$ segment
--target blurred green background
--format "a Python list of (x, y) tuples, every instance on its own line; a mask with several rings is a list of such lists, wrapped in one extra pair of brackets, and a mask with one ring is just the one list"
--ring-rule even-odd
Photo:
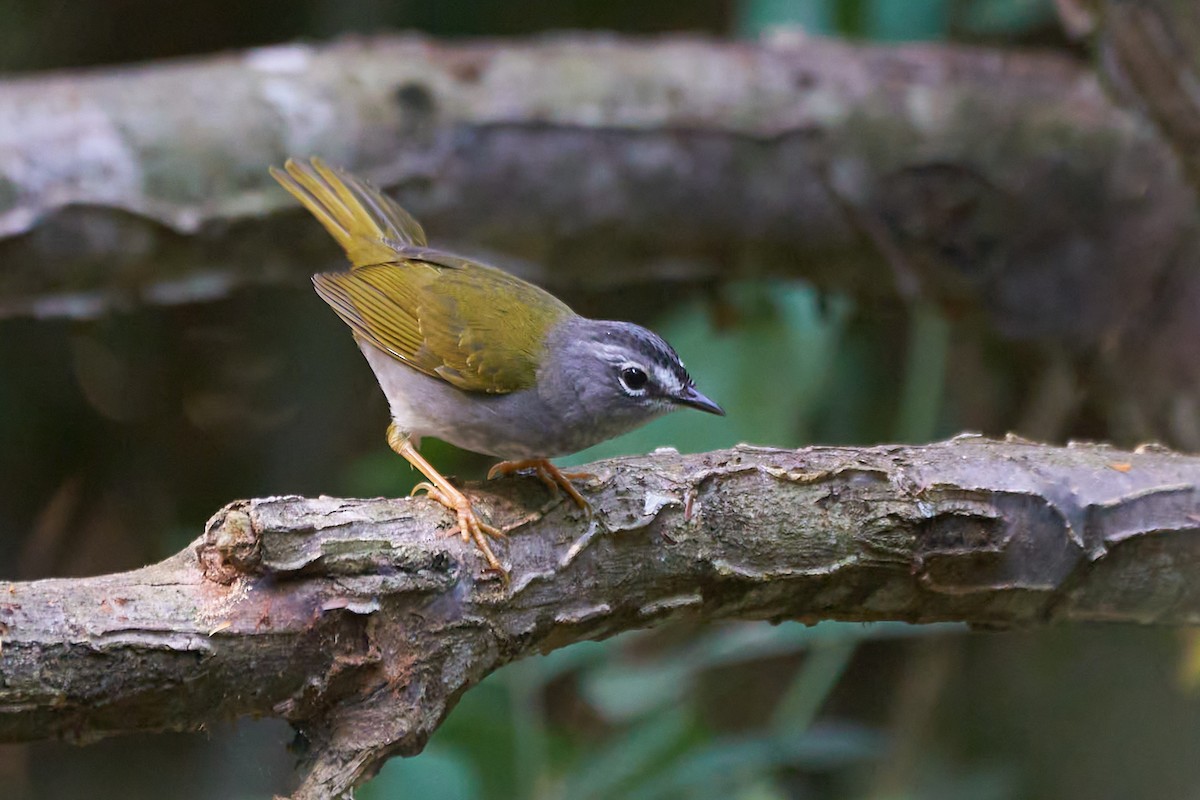
[[(1018, 633), (971, 633), (958, 626), (822, 624), (681, 626), (586, 644), (508, 666), (468, 693), (420, 757), (393, 761), (358, 795), (363, 798), (737, 798), (980, 798), (1200, 798), (1200, 705), (1185, 664), (1188, 642), (1177, 632), (1123, 628), (1071, 628)], [(212, 304), (136, 310), (89, 322), (0, 321), (0, 576), (7, 579), (93, 574), (133, 567), (176, 552), (198, 534), (206, 518), (230, 499), (279, 493), (404, 494), (416, 477), (385, 445), (386, 405), (345, 329), (305, 285), (247, 290)], [(813, 33), (887, 41), (948, 40), (1066, 48), (1050, 0), (565, 0), (553, 3), (278, 0), (157, 3), (146, 0), (0, 0), (0, 70), (10, 73), (136, 61), (353, 32), (416, 28), (437, 36), (519, 35), (572, 27), (643, 33), (685, 30), (748, 38), (779, 26), (801, 26)], [(571, 464), (668, 445), (693, 452), (745, 442), (788, 446), (934, 440), (959, 431), (965, 416), (948, 384), (953, 372), (954, 326), (929, 307), (867, 308), (796, 282), (763, 281), (697, 289), (649, 288), (660, 315), (642, 320), (674, 343), (703, 389), (730, 412), (725, 420), (681, 413), (569, 459)], [(0, 798), (251, 798), (287, 791), (293, 772), (286, 725), (262, 720), (224, 726), (200, 735), (128, 737), (81, 748), (52, 743), (0, 748)], [(425, 452), (447, 472), (480, 478), (488, 462), (429, 441)], [(1002, 434), (1016, 423), (1000, 376), (990, 434)], [(582, 296), (579, 311), (605, 301)]]

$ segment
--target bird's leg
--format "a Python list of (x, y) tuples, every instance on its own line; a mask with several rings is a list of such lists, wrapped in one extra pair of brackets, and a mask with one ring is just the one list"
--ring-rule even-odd
[(492, 551), (487, 537), (504, 538), (501, 530), (480, 520), (466, 495), (456, 488), (429, 463), (418, 451), (408, 436), (393, 424), (388, 427), (387, 440), (391, 448), (425, 476), (429, 480), (414, 487), (413, 492), (426, 491), (430, 497), (456, 514), (458, 526), (451, 533), (460, 532), (465, 541), (473, 541), (491, 568), (505, 575), (505, 570)]
[(573, 480), (588, 480), (596, 477), (589, 473), (578, 472), (564, 473), (547, 459), (528, 459), (523, 460), (499, 462), (490, 469), (487, 476), (489, 480), (498, 476), (507, 475), (526, 469), (533, 469), (538, 477), (556, 494), (561, 489), (582, 509), (591, 514), (591, 506), (573, 485)]

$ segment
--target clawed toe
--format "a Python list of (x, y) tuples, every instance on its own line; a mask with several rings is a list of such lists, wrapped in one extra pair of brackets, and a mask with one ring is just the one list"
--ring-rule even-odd
[(465, 514), (458, 512), (458, 524), (446, 534), (451, 535), (462, 532), (464, 540), (474, 539), (477, 534), (487, 536), (497, 540), (507, 540), (507, 534), (504, 530), (481, 521), (473, 511), (469, 511)]
[(422, 473), (428, 480), (417, 484), (411, 491), (410, 496), (424, 491), (433, 500), (455, 513), (457, 525), (450, 533), (460, 533), (467, 542), (473, 541), (485, 559), (489, 568), (499, 573), (507, 584), (508, 574), (491, 549), (488, 538), (504, 538), (503, 531), (480, 520), (472, 507), (469, 499), (455, 487), (419, 454), (410, 437), (393, 422), (388, 429), (388, 444)]
[(529, 468), (553, 493), (558, 494), (560, 490), (564, 492), (582, 509), (591, 517), (592, 507), (573, 484), (572, 480), (589, 480), (595, 478), (594, 474), (584, 472), (564, 473), (547, 459), (531, 459), (520, 461), (504, 461), (495, 465), (489, 470), (488, 479), (493, 479), (499, 476), (511, 474)]
[(490, 568), (506, 576), (507, 574), (503, 567), (492, 551), (488, 538), (501, 539), (505, 537), (503, 531), (479, 519), (466, 498), (462, 496), (461, 502), (451, 507), (457, 515), (457, 526), (448, 534), (461, 533), (465, 541), (473, 541), (485, 558)]
[(423, 492), (433, 500), (455, 513), (457, 521), (457, 525), (446, 533), (451, 536), (459, 533), (465, 542), (474, 542), (486, 560), (489, 567), (507, 577), (507, 573), (493, 552), (487, 538), (506, 539), (504, 531), (480, 520), (466, 496), (460, 493), (451, 496), (429, 482), (422, 482), (414, 486), (410, 496)]
[(449, 508), (453, 508), (454, 505), (447, 496), (430, 482), (422, 482), (415, 485), (410, 492), (410, 497), (414, 497), (421, 492), (425, 492), (427, 496), (439, 503)]

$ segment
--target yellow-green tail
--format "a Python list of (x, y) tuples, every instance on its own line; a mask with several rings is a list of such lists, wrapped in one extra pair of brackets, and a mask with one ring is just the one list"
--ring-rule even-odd
[(403, 257), (397, 250), (405, 245), (426, 246), (426, 237), (420, 224), (394, 201), (366, 182), (342, 170), (331, 168), (318, 158), (312, 158), (308, 165), (289, 158), (281, 170), (271, 166), (270, 174), (312, 213), (343, 248), (354, 268), (389, 262)]

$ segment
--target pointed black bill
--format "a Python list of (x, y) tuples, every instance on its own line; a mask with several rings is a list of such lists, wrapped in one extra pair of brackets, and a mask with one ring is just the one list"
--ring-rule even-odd
[(680, 405), (686, 406), (717, 415), (724, 416), (725, 412), (719, 405), (696, 390), (695, 386), (688, 386), (675, 398), (675, 402)]

